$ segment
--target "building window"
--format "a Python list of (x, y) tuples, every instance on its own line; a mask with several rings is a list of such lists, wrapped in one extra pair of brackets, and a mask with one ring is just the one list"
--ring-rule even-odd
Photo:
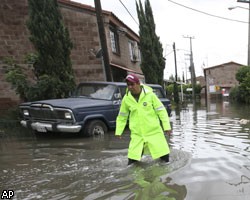
[(129, 48), (130, 58), (132, 62), (137, 62), (141, 60), (140, 50), (139, 49), (138, 45), (136, 41), (129, 41)]
[(115, 53), (119, 54), (120, 50), (119, 52), (119, 38), (117, 32), (113, 31), (115, 30), (113, 29), (110, 30), (110, 34), (111, 48), (113, 53)]

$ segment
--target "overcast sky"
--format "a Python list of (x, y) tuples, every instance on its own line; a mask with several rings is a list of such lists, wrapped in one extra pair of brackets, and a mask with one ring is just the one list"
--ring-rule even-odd
[[(233, 61), (242, 64), (247, 65), (248, 29), (248, 19), (249, 7), (248, 3), (241, 3), (236, 0), (150, 0), (156, 26), (156, 33), (160, 38), (164, 51), (164, 56), (166, 56), (166, 65), (164, 78), (168, 78), (171, 74), (175, 75), (174, 56), (172, 50), (173, 43), (175, 42), (177, 53), (177, 60), (178, 76), (182, 77), (182, 73), (190, 79), (190, 74), (188, 70), (189, 64), (190, 40), (182, 36), (194, 37), (192, 44), (194, 63), (197, 76), (203, 75), (202, 67), (209, 67)], [(137, 33), (139, 28), (136, 9), (135, 0), (101, 0), (102, 9), (113, 12), (116, 16)], [(94, 0), (73, 0), (81, 3), (94, 6)], [(239, 6), (231, 11), (227, 8)], [(144, 7), (144, 0), (141, 1)], [(133, 19), (128, 12), (128, 10), (133, 17)]]

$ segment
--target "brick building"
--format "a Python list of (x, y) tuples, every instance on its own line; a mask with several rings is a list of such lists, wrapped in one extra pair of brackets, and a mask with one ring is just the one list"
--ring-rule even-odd
[[(202, 88), (205, 87), (206, 83), (205, 85), (205, 80), (204, 76), (197, 76), (196, 79), (196, 84), (200, 84)], [(192, 83), (191, 79), (187, 79), (187, 83), (190, 84)]]
[(239, 84), (235, 77), (235, 76), (237, 72), (243, 65), (233, 62), (230, 62), (226, 63), (210, 67), (204, 69), (204, 72), (206, 84), (206, 89), (207, 97), (210, 98), (220, 97), (224, 96), (228, 96), (231, 88), (234, 87)]
[[(96, 16), (95, 9), (96, 8), (68, 0), (58, 0), (59, 7), (62, 14), (65, 26), (68, 28), (73, 45), (71, 53), (72, 66), (76, 77), (76, 84), (82, 81), (99, 80), (105, 80), (101, 56), (96, 55), (100, 49), (100, 41)], [(7, 107), (19, 102), (19, 98), (11, 88), (10, 84), (6, 82), (4, 76), (6, 68), (3, 62), (5, 58), (10, 58), (15, 59), (16, 63), (28, 69), (24, 61), (24, 57), (28, 54), (34, 52), (34, 48), (29, 40), (29, 31), (25, 24), (28, 18), (28, 0), (1, 0), (0, 9), (0, 95), (0, 107)], [(140, 68), (139, 36), (110, 11), (104, 11), (102, 13), (108, 49), (110, 65), (114, 81), (121, 81), (129, 73), (136, 73), (143, 80), (143, 74)]]

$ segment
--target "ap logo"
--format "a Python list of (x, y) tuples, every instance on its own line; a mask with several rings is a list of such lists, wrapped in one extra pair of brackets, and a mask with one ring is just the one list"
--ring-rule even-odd
[(3, 190), (1, 195), (1, 199), (12, 199), (10, 198), (14, 197), (14, 191), (12, 190)]

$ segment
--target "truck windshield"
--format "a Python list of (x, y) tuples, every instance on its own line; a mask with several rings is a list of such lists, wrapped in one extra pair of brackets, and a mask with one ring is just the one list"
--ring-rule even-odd
[(76, 91), (75, 96), (80, 97), (85, 97), (98, 99), (107, 100), (111, 100), (114, 94), (115, 88), (117, 88), (113, 85), (93, 84), (94, 85), (89, 84), (85, 85), (86, 84), (83, 84), (79, 86)]
[(164, 97), (160, 88), (153, 88), (153, 92), (155, 93), (158, 98), (164, 98)]

